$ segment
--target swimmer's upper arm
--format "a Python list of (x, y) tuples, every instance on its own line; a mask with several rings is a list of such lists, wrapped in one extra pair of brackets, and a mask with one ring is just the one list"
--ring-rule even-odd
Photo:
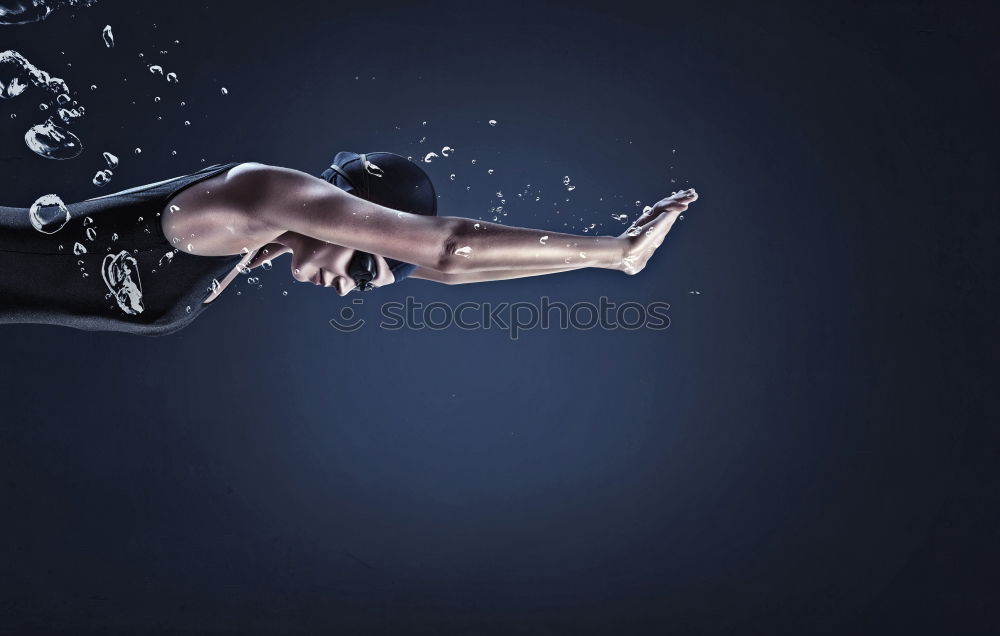
[(210, 256), (240, 253), (244, 247), (265, 243), (259, 239), (269, 234), (271, 228), (256, 211), (265, 191), (265, 183), (259, 178), (267, 172), (265, 165), (257, 163), (244, 163), (186, 187), (173, 195), (162, 213), (162, 230), (171, 244), (183, 245), (192, 244), (194, 253)]
[(288, 231), (305, 235), (331, 243), (411, 263), (430, 269), (446, 269), (452, 261), (452, 242), (458, 218), (425, 216), (386, 208), (346, 192), (324, 180), (293, 169), (261, 164), (250, 164), (234, 178), (246, 183), (246, 190), (258, 198), (244, 204), (259, 224), (268, 227), (266, 242)]

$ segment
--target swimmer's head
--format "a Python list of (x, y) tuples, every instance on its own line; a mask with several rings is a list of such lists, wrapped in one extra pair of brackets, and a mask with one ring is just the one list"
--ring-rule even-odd
[[(433, 216), (437, 214), (437, 196), (430, 178), (419, 165), (397, 154), (386, 152), (357, 153), (344, 151), (337, 154), (330, 167), (321, 174), (321, 178), (354, 195), (385, 207), (410, 213)], [(370, 268), (375, 261), (368, 253), (356, 252), (348, 268), (359, 290), (372, 288), (372, 282), (378, 274)], [(403, 280), (416, 269), (415, 265), (393, 259), (384, 259), (396, 282)]]

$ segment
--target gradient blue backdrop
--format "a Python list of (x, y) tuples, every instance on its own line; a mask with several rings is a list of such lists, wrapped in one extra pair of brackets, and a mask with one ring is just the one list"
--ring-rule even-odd
[[(191, 327), (162, 340), (21, 324), (0, 329), (4, 361), (0, 437), (0, 634), (572, 634), (987, 633), (998, 628), (996, 444), (987, 423), (992, 314), (995, 280), (986, 239), (995, 232), (996, 130), (989, 87), (999, 56), (988, 44), (997, 17), (986, 3), (845, 2), (821, 9), (794, 3), (496, 3), (142, 2), (103, 0), (89, 9), (63, 10), (41, 23), (0, 29), (0, 43), (68, 82), (88, 111), (74, 127), (87, 149), (71, 162), (48, 161), (30, 154), (20, 138), (39, 113), (31, 98), (2, 102), (3, 205), (26, 205), (49, 191), (73, 200), (194, 171), (207, 164), (248, 159), (319, 173), (338, 150), (385, 150), (417, 156), (450, 144), (456, 153), (425, 166), (438, 186), (441, 214), (487, 218), (504, 191), (509, 225), (620, 233), (612, 216), (692, 185), (703, 195), (641, 276), (593, 270), (520, 281), (452, 287), (416, 280), (365, 296), (359, 315), (378, 321), (378, 304), (413, 294), (423, 301), (563, 301), (670, 302), (667, 331), (529, 331), (513, 342), (502, 329), (339, 333), (327, 324), (350, 300), (292, 280), (285, 255), (255, 288), (241, 278)], [(89, 184), (105, 149), (122, 157), (113, 181), (104, 191)], [(181, 76), (174, 86), (147, 72), (153, 60)], [(111, 23), (118, 45), (107, 50), (99, 34)], [(528, 183), (542, 200), (517, 199)]]

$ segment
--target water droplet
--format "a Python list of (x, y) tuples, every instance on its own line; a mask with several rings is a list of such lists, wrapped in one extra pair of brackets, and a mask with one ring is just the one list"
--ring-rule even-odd
[(272, 262), (270, 260), (266, 260), (261, 263), (262, 268), (265, 270), (270, 270), (273, 266)]
[(71, 101), (70, 95), (63, 93), (58, 95), (56, 100), (58, 105), (65, 105)]
[(474, 229), (478, 230), (481, 229), (481, 225), (479, 223), (475, 223), (474, 225)]
[(637, 206), (641, 205), (641, 201), (637, 201), (639, 200), (635, 201), (635, 205)]
[(189, 304), (185, 309), (186, 313), (190, 313), (191, 311), (191, 307)]
[(367, 173), (380, 178), (384, 176), (384, 172), (380, 167), (366, 159), (364, 165), (364, 167)]
[(563, 180), (563, 184), (564, 186), (568, 186), (569, 185), (571, 180), (569, 176), (564, 176)]
[(105, 44), (107, 48), (113, 48), (115, 43), (114, 38), (111, 25), (107, 25), (103, 28), (102, 35)]
[(103, 156), (109, 168), (113, 169), (117, 167), (118, 163), (118, 158), (113, 154), (108, 152), (104, 152)]
[(142, 153), (141, 148), (137, 147), (134, 151), (134, 154), (138, 155)]
[(227, 88), (223, 87), (222, 87), (220, 92), (221, 92), (222, 95), (228, 95), (228, 91)]
[(93, 178), (92, 183), (97, 186), (102, 187), (108, 183), (109, 183), (113, 174), (111, 170), (104, 170), (97, 172)]
[(288, 292), (286, 291), (282, 291), (282, 296), (287, 296), (288, 294)]
[(152, 65), (148, 68), (152, 74), (157, 74), (161, 75), (163, 74), (163, 70), (161, 66), (157, 65)]
[(161, 101), (161, 99), (159, 96), (155, 96), (154, 98), (154, 102), (157, 103)]
[(96, 240), (96, 229), (93, 227), (87, 227), (85, 233), (88, 240), (92, 241)]
[(492, 175), (494, 172), (494, 170), (492, 169), (488, 169), (488, 174)]
[(178, 77), (176, 73), (172, 72), (171, 72), (166, 75), (167, 82), (170, 83), (177, 83), (178, 81)]
[(454, 181), (456, 179), (456, 175), (453, 173), (449, 175), (450, 180)]
[(547, 235), (542, 237), (539, 240), (540, 244), (544, 245), (548, 244), (546, 243), (549, 238), (549, 236)]
[(54, 233), (61, 229), (70, 219), (70, 214), (68, 209), (60, 198), (54, 194), (49, 194), (38, 198), (29, 209), (29, 219), (32, 225), (36, 230), (48, 234)]
[(117, 233), (113, 233), (112, 237), (112, 241), (117, 241), (118, 239), (118, 235)]
[(451, 154), (450, 153), (454, 151), (454, 149), (449, 146), (444, 146), (441, 151), (441, 156), (446, 157), (447, 157)]
[(574, 185), (568, 185), (567, 188), (568, 191), (571, 191), (575, 189), (577, 187)]
[(176, 150), (172, 150), (171, 153), (172, 156), (176, 156), (177, 155), (177, 151)]
[(81, 255), (87, 253), (86, 247), (79, 242), (75, 242), (73, 249), (74, 255)]
[(90, 88), (92, 91), (97, 89), (97, 85), (92, 84), (90, 87)]
[(39, 105), (39, 109), (43, 111), (47, 110), (49, 107), (47, 104), (43, 103)]
[(466, 257), (468, 258), (471, 254), (472, 250), (471, 246), (463, 246), (465, 247), (457, 248), (454, 252), (454, 254)]
[(495, 120), (492, 119), (488, 122), (490, 126), (496, 126), (498, 122)]
[(433, 152), (428, 152), (423, 159), (424, 162), (429, 163), (435, 158), (439, 156), (437, 153)]
[(187, 120), (185, 120), (184, 123), (185, 126), (190, 126), (191, 124), (191, 122)]
[(35, 153), (46, 158), (62, 160), (71, 159), (79, 155), (83, 149), (83, 145), (79, 138), (70, 131), (55, 123), (49, 118), (45, 123), (36, 125), (29, 129), (24, 137), (26, 145)]

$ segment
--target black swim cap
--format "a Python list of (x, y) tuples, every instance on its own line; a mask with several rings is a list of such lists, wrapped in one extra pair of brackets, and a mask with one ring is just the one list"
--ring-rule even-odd
[[(330, 167), (321, 174), (321, 178), (354, 195), (385, 207), (410, 213), (433, 216), (437, 215), (437, 196), (430, 178), (416, 163), (397, 154), (385, 152), (358, 153), (343, 151), (336, 155)], [(400, 281), (409, 276), (417, 267), (412, 264), (387, 258), (386, 261), (396, 280)]]

